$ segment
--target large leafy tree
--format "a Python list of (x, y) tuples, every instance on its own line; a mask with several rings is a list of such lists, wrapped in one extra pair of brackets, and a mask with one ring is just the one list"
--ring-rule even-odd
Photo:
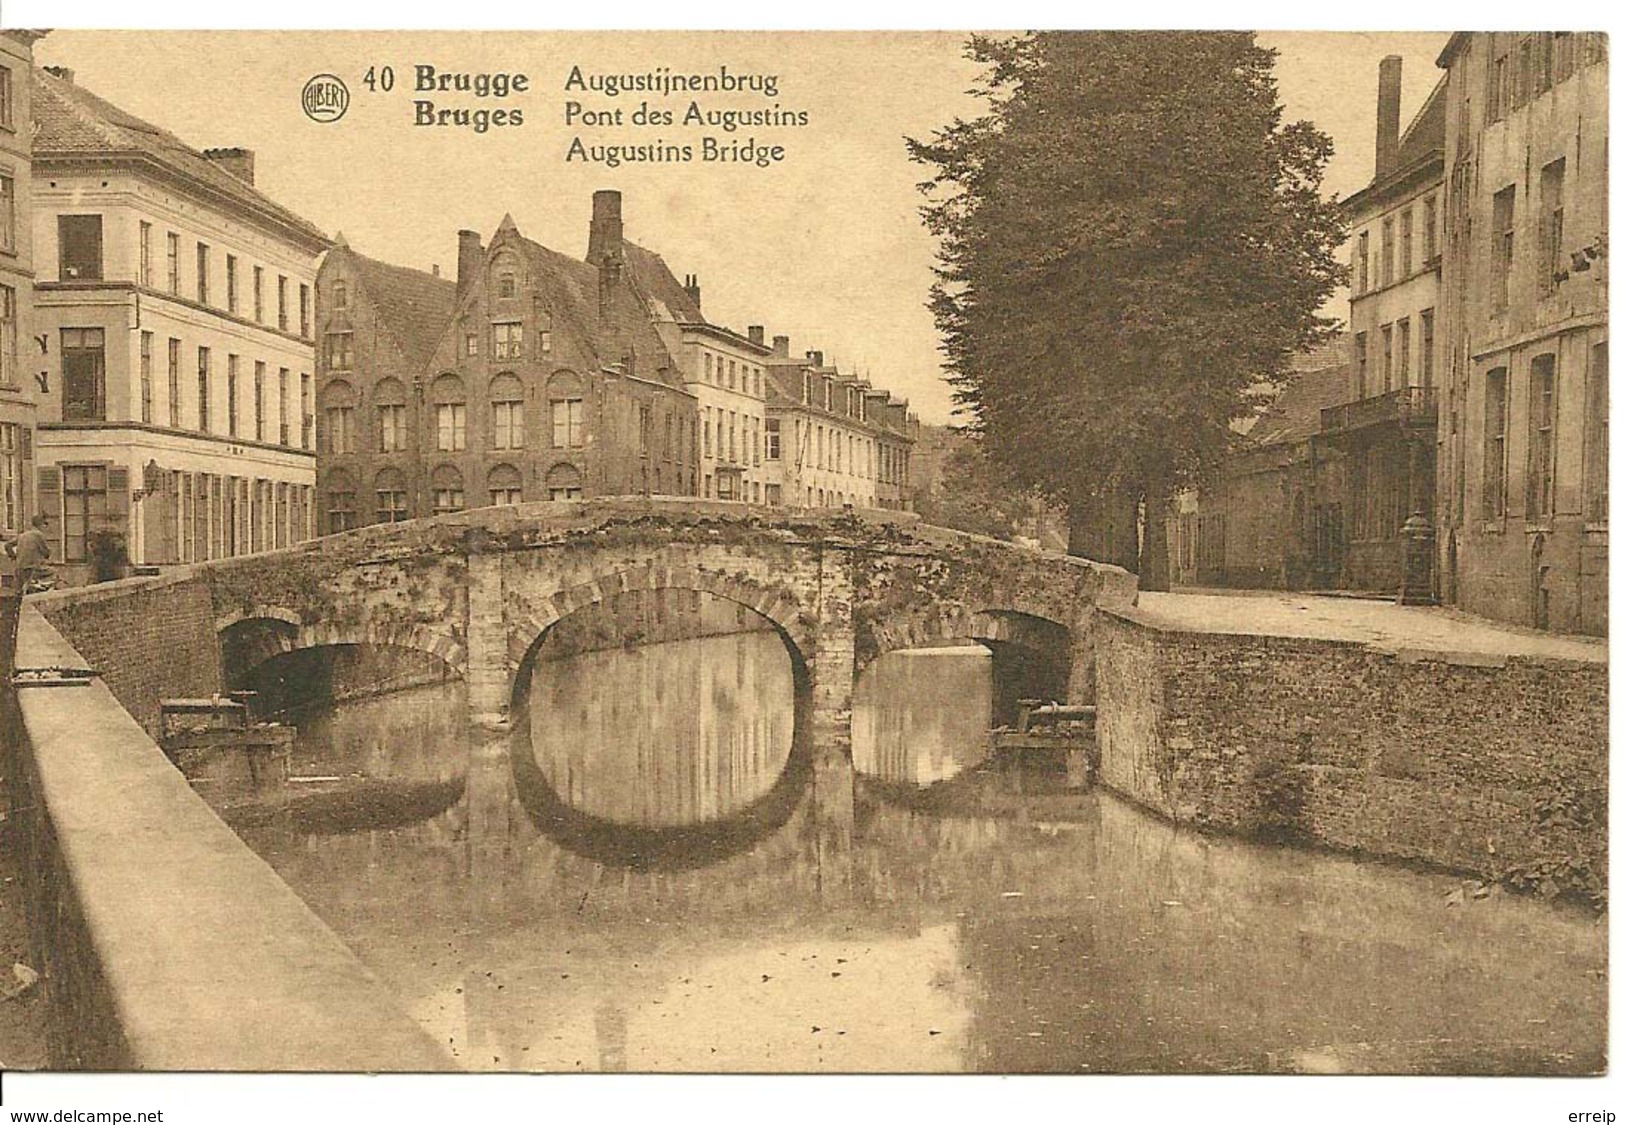
[(1232, 421), (1254, 409), (1258, 385), (1283, 380), (1291, 354), (1326, 338), (1336, 323), (1318, 314), (1344, 274), (1333, 255), (1344, 234), (1336, 204), (1320, 192), (1331, 140), (1307, 122), (1284, 123), (1273, 73), (1274, 55), (1246, 32), (1051, 32), (969, 40), (968, 55), (986, 65), (987, 112), (908, 143), (914, 159), (934, 168), (922, 214), (941, 245), (931, 300), (958, 400), (984, 438), (986, 450), (1019, 481), (1069, 505), (1074, 522), (1142, 503), (1147, 514), (1139, 568), (1144, 588), (1167, 588), (1164, 512), (1173, 491), (1210, 473), (1230, 445)]

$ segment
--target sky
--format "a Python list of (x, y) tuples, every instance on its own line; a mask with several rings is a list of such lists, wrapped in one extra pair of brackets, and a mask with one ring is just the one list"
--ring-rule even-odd
[[(918, 217), (925, 168), (910, 162), (903, 143), (979, 109), (969, 92), (979, 69), (963, 58), (963, 32), (108, 32), (58, 29), (35, 48), (40, 63), (73, 67), (79, 84), (199, 148), (239, 146), (255, 149), (257, 183), (268, 195), (365, 254), (403, 265), (455, 274), (456, 230), (468, 226), (488, 238), (508, 212), (524, 234), (564, 253), (584, 257), (593, 190), (622, 191), (626, 236), (663, 255), (674, 274), (698, 274), (706, 318), (742, 332), (751, 324), (789, 337), (795, 353), (810, 349), (906, 398), (925, 422), (949, 422), (952, 405), (927, 299), (936, 245)], [(1374, 158), (1376, 73), (1380, 58), (1397, 53), (1405, 59), (1402, 119), (1408, 122), (1440, 76), (1434, 62), (1447, 33), (1272, 32), (1259, 39), (1279, 51), (1278, 80), (1288, 119), (1310, 119), (1335, 140), (1325, 188), (1344, 197), (1369, 182)], [(585, 76), (652, 71), (774, 75), (776, 97), (754, 93), (608, 96), (565, 89), (577, 65)], [(806, 113), (806, 125), (722, 128), (633, 125), (632, 115), (646, 96), (656, 108), (773, 109)], [(526, 74), (530, 89), (501, 98), (414, 90), (418, 66), (442, 72)], [(574, 137), (585, 144), (691, 143), (694, 162), (607, 165), (566, 158)], [(521, 110), (525, 122), (476, 133), (470, 127), (416, 125), (416, 101), (446, 108)], [(306, 118), (299, 97), (307, 79), (323, 71), (340, 76), (351, 93), (346, 115), (325, 125)], [(766, 167), (699, 160), (701, 136), (783, 145), (785, 158)], [(571, 100), (590, 110), (622, 109), (620, 126), (565, 122)], [(393, 69), (393, 90), (368, 89), (365, 78), (387, 66)], [(1346, 313), (1346, 297), (1327, 311)]]

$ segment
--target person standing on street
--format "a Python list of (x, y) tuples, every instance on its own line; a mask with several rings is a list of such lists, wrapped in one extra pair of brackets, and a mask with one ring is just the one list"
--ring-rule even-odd
[(22, 598), (31, 582), (42, 574), (50, 557), (49, 541), (43, 532), (47, 522), (43, 515), (35, 515), (27, 529), (14, 539), (5, 540), (3, 548), (8, 563), (14, 563), (15, 573), (12, 580), (15, 584), (0, 590), (0, 667), (8, 677), (13, 667), (16, 636)]

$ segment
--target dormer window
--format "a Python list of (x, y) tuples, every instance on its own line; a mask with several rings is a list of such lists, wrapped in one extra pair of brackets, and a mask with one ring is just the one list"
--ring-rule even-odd
[(347, 284), (343, 280), (333, 282), (333, 304), (335, 309), (346, 309), (348, 305)]
[(514, 297), (516, 293), (516, 283), (514, 274), (511, 270), (502, 272), (498, 275), (497, 296), (504, 299)]

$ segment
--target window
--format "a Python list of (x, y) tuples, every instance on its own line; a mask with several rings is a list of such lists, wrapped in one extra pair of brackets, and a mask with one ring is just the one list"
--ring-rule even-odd
[(524, 417), (523, 388), (518, 379), (511, 374), (504, 373), (493, 379), (491, 389), (492, 411), (492, 448), (499, 449), (517, 450), (524, 448)]
[(478, 337), (478, 333), (467, 333), (465, 336), (465, 355), (469, 357), (475, 357), (479, 354)]
[(58, 217), (59, 257), (59, 281), (101, 280), (102, 276), (102, 215), (62, 215)]
[(491, 468), (488, 478), (488, 488), (491, 505), (514, 505), (522, 502), (522, 493), (521, 476), (519, 470), (512, 465), (502, 464)]
[(551, 400), (552, 444), (554, 448), (575, 448), (584, 445), (583, 400), (579, 398), (567, 398)]
[(1410, 363), (1411, 328), (1409, 317), (1398, 321), (1396, 325), (1396, 346), (1397, 352), (1395, 360), (1396, 374), (1396, 387), (1401, 388), (1409, 387)]
[(265, 441), (265, 386), (266, 364), (262, 361), (256, 361), (254, 367), (254, 400), (253, 404), (254, 416), (254, 437), (256, 441)]
[(0, 126), (9, 129), (14, 128), (14, 120), (12, 74), (10, 69), (6, 67), (0, 67)]
[(64, 560), (68, 562), (83, 562), (89, 560), (89, 539), (92, 528), (104, 524), (108, 513), (107, 467), (99, 465), (64, 465), (62, 469)]
[(1534, 357), (1531, 362), (1529, 386), (1529, 444), (1526, 471), (1526, 519), (1548, 518), (1554, 511), (1555, 453), (1554, 429), (1556, 408), (1556, 354), (1547, 353)]
[(17, 211), (15, 181), (12, 176), (0, 169), (0, 252), (16, 253), (18, 249), (17, 228)]
[(138, 266), (138, 283), (141, 287), (150, 288), (152, 284), (151, 265), (151, 239), (152, 225), (148, 222), (143, 221), (139, 223)]
[(713, 449), (712, 438), (712, 407), (706, 406), (703, 425), (703, 454), (707, 457), (712, 456)]
[(288, 280), (286, 276), (279, 275), (277, 281), (278, 323), (279, 330), (287, 333), (289, 325), (288, 294)]
[(1381, 327), (1381, 351), (1382, 381), (1382, 394), (1393, 390), (1394, 363), (1394, 326), (1390, 324)]
[(341, 278), (333, 282), (332, 287), (333, 305), (334, 309), (348, 309), (348, 289), (346, 281)]
[(180, 291), (179, 248), (180, 241), (179, 235), (173, 232), (168, 232), (166, 243), (167, 286), (170, 293), (178, 295)]
[(326, 484), (327, 514), (327, 529), (329, 533), (338, 533), (358, 527), (356, 509), (356, 494), (354, 482), (347, 472), (335, 471), (329, 474)]
[(780, 418), (766, 418), (765, 426), (766, 442), (766, 460), (771, 461), (780, 461), (780, 442), (781, 436), (780, 429), (781, 423)]
[(712, 382), (713, 374), (713, 356), (709, 353), (703, 353), (703, 380), (707, 383)]
[(210, 251), (209, 245), (199, 242), (196, 247), (196, 293), (197, 301), (202, 304), (207, 304), (210, 298), (209, 291)]
[(1509, 185), (1494, 195), (1492, 217), (1492, 272), (1494, 279), (1492, 291), (1497, 309), (1504, 309), (1508, 302), (1508, 287), (1514, 253), (1515, 185)]
[(522, 324), (515, 322), (500, 322), (493, 325), (494, 348), (493, 357), (498, 360), (513, 360), (522, 358), (522, 347), (523, 335)]
[(386, 453), (404, 451), (407, 447), (406, 387), (398, 380), (391, 378), (381, 381), (375, 393), (375, 399), (379, 428), (378, 451)]
[(181, 418), (180, 399), (181, 341), (177, 338), (168, 338), (168, 380), (167, 385), (169, 400), (169, 425), (174, 428), (180, 428), (182, 424)]
[(727, 385), (728, 389), (735, 389), (736, 383), (736, 361), (730, 359), (727, 363)]
[(301, 338), (309, 339), (311, 335), (310, 326), (310, 290), (308, 284), (301, 284), (299, 288), (299, 299), (300, 333)]
[(61, 330), (62, 396), (62, 416), (65, 421), (86, 420), (105, 420), (106, 395), (105, 380), (105, 336), (102, 328), (65, 328)]
[(454, 466), (442, 465), (435, 469), (431, 481), (433, 493), (433, 512), (437, 515), (447, 514), (463, 510), (465, 506), (463, 479), (460, 472)]
[(545, 482), (549, 499), (555, 501), (571, 501), (583, 499), (583, 488), (581, 472), (574, 466), (569, 464), (558, 464), (548, 471)]
[(1395, 226), (1393, 217), (1389, 216), (1383, 220), (1381, 227), (1381, 237), (1380, 284), (1384, 286), (1392, 284), (1394, 280), (1395, 254)]
[(1576, 66), (1576, 35), (1571, 32), (1555, 32), (1553, 38), (1553, 83), (1560, 83), (1573, 76)]
[(1483, 484), (1482, 510), (1485, 519), (1498, 519), (1504, 517), (1506, 508), (1506, 444), (1508, 399), (1507, 392), (1507, 368), (1500, 367), (1487, 371), (1485, 382), (1485, 406)]
[(15, 291), (12, 287), (0, 285), (0, 387), (16, 387), (19, 368), (17, 309)]
[(433, 398), (436, 414), (436, 449), (445, 452), (459, 452), (466, 449), (466, 402), (461, 380), (453, 374), (444, 374), (435, 380), (433, 387)]
[(226, 259), (226, 273), (227, 311), (233, 314), (237, 313), (239, 304), (237, 259), (235, 255), (227, 254)]
[(289, 417), (290, 371), (286, 368), (280, 368), (278, 374), (278, 394), (279, 444), (286, 446), (290, 445), (291, 433)]
[(22, 529), (24, 490), (22, 451), (22, 426), (14, 423), (0, 423), (0, 530), (16, 532)]
[(238, 436), (239, 430), (239, 357), (234, 354), (228, 354), (227, 375), (227, 431), (229, 436)]
[(766, 487), (765, 497), (767, 505), (774, 506), (778, 506), (782, 505), (782, 485), (769, 483)]
[(497, 296), (503, 299), (514, 298), (516, 290), (515, 275), (511, 270), (502, 272), (498, 277)]
[(333, 454), (355, 453), (355, 429), (354, 418), (356, 398), (354, 389), (344, 380), (335, 380), (323, 389), (323, 405), (327, 451)]
[[(649, 406), (640, 404), (637, 408), (637, 422), (638, 444), (639, 453), (646, 456), (650, 449), (651, 411)], [(557, 414), (555, 410), (555, 433), (557, 422)]]
[(349, 371), (353, 365), (353, 332), (331, 332), (327, 334), (327, 351), (328, 367), (330, 371)]
[(1438, 255), (1436, 195), (1429, 195), (1423, 202), (1422, 239), (1422, 250), (1424, 267)]
[(150, 424), (153, 420), (153, 377), (152, 366), (153, 332), (142, 331), (140, 335), (140, 421)]
[(1533, 44), (1531, 38), (1525, 37), (1518, 42), (1516, 54), (1516, 67), (1513, 73), (1512, 106), (1516, 108), (1526, 104), (1534, 95), (1534, 73)]
[(1506, 117), (1510, 103), (1510, 68), (1508, 55), (1503, 54), (1492, 61), (1488, 73), (1489, 86), (1487, 92), (1486, 113), (1488, 122), (1492, 123), (1500, 121)]
[(313, 441), (314, 415), (310, 407), (311, 397), (311, 377), (309, 373), (300, 374), (301, 449), (312, 449)]
[(1541, 292), (1549, 294), (1555, 291), (1566, 276), (1563, 248), (1563, 231), (1564, 217), (1563, 194), (1566, 162), (1561, 158), (1544, 166), (1541, 175), (1541, 257), (1539, 283)]
[(253, 269), (252, 285), (253, 289), (253, 295), (254, 320), (258, 323), (264, 323), (264, 305), (263, 268), (256, 265)]
[(1408, 277), (1412, 273), (1414, 240), (1413, 233), (1413, 211), (1408, 208), (1400, 213), (1400, 260), (1399, 277)]
[(1586, 522), (1603, 525), (1608, 519), (1608, 412), (1609, 398), (1606, 342), (1591, 347), (1587, 378), (1584, 429), (1585, 494), (1584, 501)]
[(375, 487), (377, 522), (384, 523), (400, 522), (409, 518), (406, 492), (404, 479), (399, 471), (393, 468), (385, 468), (378, 473), (375, 479)]
[(1435, 380), (1434, 354), (1435, 344), (1435, 325), (1433, 309), (1425, 309), (1419, 314), (1420, 326), (1420, 349), (1418, 355), (1418, 363), (1420, 370), (1420, 385), (1425, 388), (1433, 388)]

